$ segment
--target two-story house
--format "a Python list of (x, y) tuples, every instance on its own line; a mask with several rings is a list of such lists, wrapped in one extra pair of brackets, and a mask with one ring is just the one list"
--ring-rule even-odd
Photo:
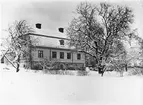
[[(31, 50), (32, 56), (32, 60), (30, 66), (31, 69), (43, 69), (40, 62), (43, 62), (44, 60), (45, 59), (54, 63), (53, 67), (55, 69), (83, 69), (85, 66), (85, 54), (77, 51), (77, 50), (72, 47), (68, 47), (70, 46), (66, 43), (69, 41), (66, 37), (62, 31), (62, 33), (58, 32), (58, 34), (43, 34), (42, 31), (41, 26), (40, 29), (36, 29), (39, 30), (35, 33), (30, 33), (29, 35), (33, 36), (38, 39), (38, 43), (33, 49), (35, 50)], [(23, 63), (24, 65), (25, 67), (25, 63)], [(25, 62), (27, 61), (22, 61)], [(60, 38), (59, 36), (60, 34)]]

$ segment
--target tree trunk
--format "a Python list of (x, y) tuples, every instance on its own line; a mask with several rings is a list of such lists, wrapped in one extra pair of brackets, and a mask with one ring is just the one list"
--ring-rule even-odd
[(120, 77), (123, 77), (123, 72), (121, 70), (120, 75)]
[(101, 74), (102, 77), (105, 71), (104, 70), (105, 65), (102, 65), (98, 66), (98, 73)]
[(125, 67), (126, 73), (128, 70), (128, 65), (126, 63)]
[[(30, 45), (28, 49), (29, 50), (28, 53), (29, 53), (29, 63), (31, 63), (29, 64), (30, 67), (29, 68), (32, 69), (32, 47)], [(31, 45), (31, 44), (30, 44)]]
[(124, 69), (125, 68), (121, 69), (120, 73), (120, 77), (123, 77), (124, 70), (123, 72)]
[(17, 62), (16, 72), (19, 72), (20, 68), (19, 70), (20, 64), (20, 55), (18, 55)]
[(17, 65), (16, 72), (19, 72), (19, 68), (20, 64), (18, 62)]
[(16, 68), (16, 66), (12, 63), (14, 62), (11, 62), (5, 55), (5, 57), (8, 61), (9, 63), (10, 61), (10, 65), (11, 63), (14, 68)]

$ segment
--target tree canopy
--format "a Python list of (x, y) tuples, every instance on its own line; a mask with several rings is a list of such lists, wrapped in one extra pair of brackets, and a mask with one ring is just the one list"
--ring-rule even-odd
[(4, 56), (9, 53), (9, 54), (13, 54), (11, 55), (13, 58), (13, 59), (11, 62), (9, 59), (9, 63), (10, 61), (12, 65), (15, 65), (15, 62), (17, 66), (15, 66), (17, 70), (16, 70), (18, 73), (19, 69), (21, 56), (22, 57), (24, 58), (25, 55), (25, 59), (27, 58), (29, 62), (31, 58), (30, 47), (35, 45), (36, 39), (34, 42), (34, 39), (30, 38), (32, 37), (27, 34), (31, 33), (35, 32), (34, 31), (32, 27), (24, 20), (20, 20), (22, 21), (16, 21), (12, 24), (9, 26), (7, 32), (8, 30), (9, 37), (6, 39), (7, 43), (7, 50), (5, 54), (2, 56)]
[(71, 22), (68, 28), (67, 29), (67, 34), (70, 39), (71, 39), (70, 44), (71, 46), (75, 46), (78, 50), (87, 54), (95, 58), (98, 65), (101, 65), (104, 60), (105, 62), (109, 59), (107, 58), (119, 56), (121, 54), (125, 53), (124, 44), (123, 46), (122, 40), (126, 39), (127, 36), (128, 38), (131, 32), (130, 26), (133, 22), (133, 18), (134, 16), (132, 11), (129, 7), (116, 5), (113, 5), (105, 3), (100, 3), (99, 6), (93, 5), (89, 3), (85, 2), (78, 5), (76, 11), (76, 16)]

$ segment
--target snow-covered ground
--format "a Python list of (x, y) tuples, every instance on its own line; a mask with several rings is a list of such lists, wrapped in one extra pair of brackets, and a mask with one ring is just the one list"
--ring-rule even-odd
[[(17, 74), (13, 68), (10, 68), (10, 70), (2, 69), (0, 71), (0, 105), (143, 105), (143, 78), (138, 76), (129, 76), (119, 77), (115, 72), (111, 72), (105, 73), (105, 77), (101, 77), (95, 72), (91, 72), (92, 76), (83, 76), (55, 75), (44, 74), (40, 72), (35, 73), (31, 71), (30, 72), (26, 72), (22, 70), (18, 73)], [(5, 68), (4, 65), (0, 65), (0, 68)]]

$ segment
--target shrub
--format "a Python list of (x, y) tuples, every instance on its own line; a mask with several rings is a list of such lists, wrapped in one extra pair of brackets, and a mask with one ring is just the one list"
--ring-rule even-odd
[(46, 69), (42, 71), (44, 72), (42, 73), (47, 74), (55, 74), (53, 75), (60, 74), (58, 72), (60, 71), (56, 70), (48, 70)]
[(73, 75), (75, 74), (70, 71), (64, 70), (49, 70), (45, 69), (47, 70), (43, 70), (43, 73), (47, 74), (60, 75)]
[(129, 75), (143, 75), (143, 69), (141, 68), (135, 68), (129, 71)]
[(44, 68), (42, 66), (37, 64), (38, 65), (34, 65), (32, 68), (32, 69), (37, 70), (42, 70)]
[(89, 74), (89, 72), (81, 70), (78, 70), (77, 75), (80, 76), (88, 76)]
[(60, 70), (60, 74), (63, 75), (73, 75), (75, 74), (70, 71), (66, 70), (62, 71), (64, 70)]
[(75, 67), (67, 67), (67, 70), (75, 70)]

